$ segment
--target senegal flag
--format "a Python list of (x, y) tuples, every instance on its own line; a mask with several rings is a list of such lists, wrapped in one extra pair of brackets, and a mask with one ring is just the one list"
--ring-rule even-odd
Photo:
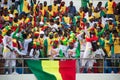
[(61, 61), (57, 60), (28, 60), (26, 61), (28, 65), (28, 66), (35, 76), (36, 76), (37, 80), (75, 80), (76, 68), (76, 60), (65, 60)]

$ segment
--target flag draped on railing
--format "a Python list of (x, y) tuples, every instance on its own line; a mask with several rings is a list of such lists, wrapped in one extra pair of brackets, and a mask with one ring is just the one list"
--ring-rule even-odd
[(28, 66), (32, 72), (36, 77), (38, 80), (75, 80), (76, 68), (76, 60), (61, 60), (63, 61), (59, 60), (26, 60), (26, 61), (28, 65)]

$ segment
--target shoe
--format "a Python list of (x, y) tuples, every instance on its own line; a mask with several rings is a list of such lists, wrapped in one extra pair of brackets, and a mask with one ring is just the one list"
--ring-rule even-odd
[(8, 75), (8, 71), (4, 73), (6, 74), (7, 75)]
[(83, 66), (80, 70), (80, 73), (83, 73), (84, 69), (84, 68)]
[(87, 73), (92, 73), (91, 69), (89, 68)]
[(13, 72), (12, 75), (18, 75), (18, 73), (17, 72)]

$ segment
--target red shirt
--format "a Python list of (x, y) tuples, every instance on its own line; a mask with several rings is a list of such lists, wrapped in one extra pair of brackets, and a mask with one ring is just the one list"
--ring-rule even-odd
[(1, 34), (0, 37), (0, 43), (2, 43), (3, 36)]

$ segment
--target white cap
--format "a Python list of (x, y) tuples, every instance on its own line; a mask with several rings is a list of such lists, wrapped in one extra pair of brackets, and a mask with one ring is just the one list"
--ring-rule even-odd
[(44, 21), (43, 23), (42, 21), (38, 24), (43, 25), (44, 25)]
[(110, 18), (105, 18), (106, 21), (110, 20), (108, 19)]
[(42, 32), (41, 30), (40, 34), (44, 34), (43, 30)]
[(11, 14), (9, 14), (9, 17), (13, 18), (14, 16)]
[(50, 31), (55, 32), (56, 30), (54, 28)]
[(31, 14), (30, 17), (33, 17)]
[(61, 17), (57, 16), (56, 19), (57, 19)]
[(113, 20), (113, 18), (109, 18), (109, 20)]

